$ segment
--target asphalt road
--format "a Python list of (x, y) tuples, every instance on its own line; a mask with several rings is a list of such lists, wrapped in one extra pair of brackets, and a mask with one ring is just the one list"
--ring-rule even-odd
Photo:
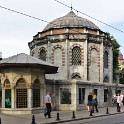
[(71, 122), (66, 122), (66, 124), (124, 124), (124, 114), (117, 114), (117, 115), (103, 116), (104, 117), (95, 118), (84, 120), (75, 121)]

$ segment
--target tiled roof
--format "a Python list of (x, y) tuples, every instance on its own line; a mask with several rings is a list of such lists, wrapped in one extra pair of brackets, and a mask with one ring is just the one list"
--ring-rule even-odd
[(36, 67), (42, 68), (48, 72), (49, 72), (49, 69), (50, 71), (51, 72), (53, 71), (51, 70), (50, 69), (56, 70), (56, 73), (58, 68), (58, 67), (52, 64), (41, 60), (31, 56), (24, 53), (20, 53), (20, 54), (15, 55), (8, 58), (4, 59), (0, 61), (0, 68), (4, 67), (8, 67), (8, 64), (10, 68), (11, 67), (19, 66), (17, 67), (21, 66), (22, 68), (22, 65), (25, 65), (26, 68), (26, 66), (29, 67), (27, 66), (33, 67), (34, 65), (38, 65)]
[(84, 27), (92, 29), (99, 29), (95, 24), (88, 20), (84, 18), (78, 16), (72, 11), (71, 10), (68, 14), (62, 17), (56, 19), (51, 22), (45, 27), (43, 31), (45, 31), (51, 29), (61, 28), (70, 27)]

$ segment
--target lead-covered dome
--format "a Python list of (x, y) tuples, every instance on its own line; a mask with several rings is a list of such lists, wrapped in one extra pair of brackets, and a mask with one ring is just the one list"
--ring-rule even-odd
[(69, 27), (67, 28), (72, 27), (80, 27), (92, 29), (96, 29), (99, 30), (99, 29), (95, 24), (88, 20), (84, 18), (78, 16), (72, 11), (71, 10), (68, 14), (62, 17), (56, 19), (49, 23), (43, 30), (44, 31), (46, 31), (50, 29), (57, 29), (64, 28), (67, 27), (65, 28)]

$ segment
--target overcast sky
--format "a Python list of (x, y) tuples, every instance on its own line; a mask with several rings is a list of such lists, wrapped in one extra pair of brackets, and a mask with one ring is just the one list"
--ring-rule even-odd
[[(2, 7), (4, 7), (35, 17), (49, 22), (59, 17), (61, 17), (67, 14), (71, 9), (59, 3), (54, 0), (1, 0), (0, 3), (0, 51), (2, 52), (2, 57), (5, 58), (21, 53), (24, 53), (29, 54), (29, 51), (28, 42), (32, 41), (33, 37), (33, 36), (37, 34), (37, 32), (41, 32), (43, 29), (47, 24), (47, 23), (36, 19), (30, 18), (26, 16), (12, 12), (6, 9), (1, 8)], [(86, 18), (96, 24), (102, 31), (107, 32), (108, 32), (113, 35), (118, 42), (122, 47), (120, 49), (123, 54), (124, 54), (124, 0), (58, 0), (65, 4), (66, 4), (70, 7), (72, 3), (72, 7), (79, 11), (110, 25), (117, 28), (118, 29), (123, 31), (123, 33), (95, 20), (88, 17), (78, 12), (78, 16), (85, 18)], [(76, 10), (74, 12), (77, 14)]]

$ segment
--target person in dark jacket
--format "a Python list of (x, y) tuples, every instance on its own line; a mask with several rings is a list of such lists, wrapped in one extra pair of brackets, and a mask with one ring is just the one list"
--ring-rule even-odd
[(88, 99), (87, 107), (89, 112), (92, 111), (92, 99), (93, 97), (91, 92), (89, 92)]
[(97, 108), (98, 104), (97, 97), (95, 93), (93, 92), (92, 105), (92, 113), (94, 113), (94, 107), (96, 110), (97, 113), (98, 111), (98, 106)]

